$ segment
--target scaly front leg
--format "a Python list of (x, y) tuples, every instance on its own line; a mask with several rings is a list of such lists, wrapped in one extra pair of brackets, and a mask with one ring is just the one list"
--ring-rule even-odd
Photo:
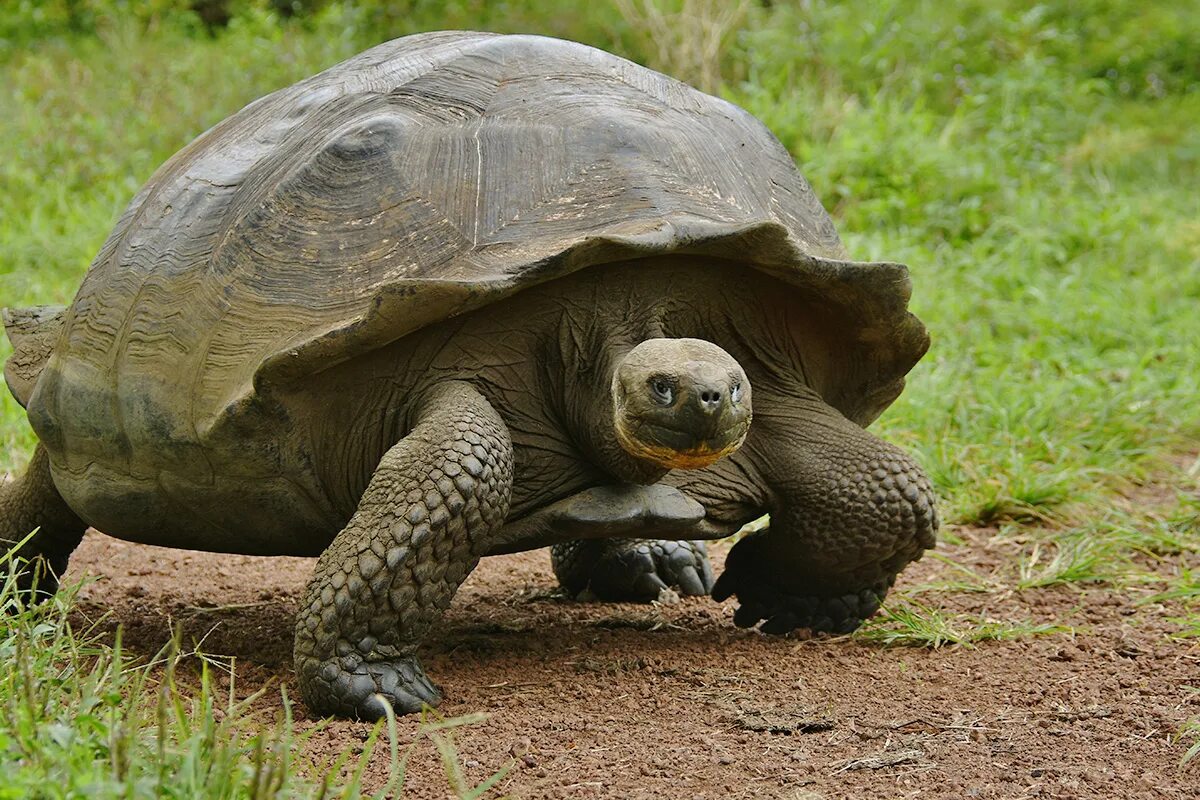
[(512, 478), (512, 447), (506, 427), (489, 403), (469, 384), (448, 381), (426, 392), (413, 430), (384, 455), (350, 521), (320, 558), (297, 619), (295, 662), (302, 695), (313, 712), (377, 719), (385, 712), (376, 695), (384, 696), (397, 712), (410, 713), (441, 700), (417, 659), (417, 647), (489, 545), (489, 536), (503, 525), (508, 509)]
[(771, 517), (770, 528), (747, 536), (732, 548), (712, 594), (719, 601), (735, 594), (741, 603), (733, 618), (738, 626), (749, 627), (763, 621), (761, 631), (781, 634), (796, 628), (839, 633), (851, 632), (876, 612), (901, 569), (934, 545), (938, 523), (932, 489), (922, 469), (907, 455), (827, 407), (798, 415), (757, 417), (754, 438), (746, 444), (762, 459)]

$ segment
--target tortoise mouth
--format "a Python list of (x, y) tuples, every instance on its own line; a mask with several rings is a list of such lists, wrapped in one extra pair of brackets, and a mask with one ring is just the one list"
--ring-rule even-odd
[(632, 456), (667, 469), (698, 469), (706, 467), (737, 450), (744, 441), (749, 430), (750, 420), (748, 416), (736, 418), (722, 428), (699, 436), (693, 431), (687, 431), (642, 419), (625, 420), (617, 419), (616, 432), (621, 446)]
[(743, 369), (731, 355), (712, 342), (689, 338), (655, 338), (641, 342), (620, 360), (612, 377), (612, 397), (617, 441), (627, 453), (642, 462), (666, 469), (700, 469), (737, 450), (747, 434), (751, 419), (751, 387)]

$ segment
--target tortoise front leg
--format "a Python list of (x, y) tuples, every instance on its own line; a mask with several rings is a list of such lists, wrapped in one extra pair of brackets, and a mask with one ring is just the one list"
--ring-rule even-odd
[(417, 659), (416, 649), (487, 547), (489, 536), (503, 524), (508, 508), (512, 478), (512, 446), (505, 426), (490, 404), (469, 384), (448, 381), (427, 392), (412, 432), (384, 454), (351, 520), (320, 557), (298, 617), (294, 660), (302, 695), (313, 712), (376, 719), (385, 713), (376, 695), (384, 696), (397, 712), (410, 713), (441, 700)]
[(839, 633), (851, 632), (876, 612), (901, 569), (934, 545), (938, 524), (932, 489), (922, 469), (906, 454), (828, 408), (809, 410), (798, 420), (764, 414), (755, 419), (757, 442), (752, 442), (764, 465), (771, 517), (770, 528), (745, 536), (730, 549), (725, 568), (711, 594), (719, 601), (736, 594), (740, 602), (733, 621), (743, 628), (762, 622), (761, 631), (781, 634), (796, 628)]

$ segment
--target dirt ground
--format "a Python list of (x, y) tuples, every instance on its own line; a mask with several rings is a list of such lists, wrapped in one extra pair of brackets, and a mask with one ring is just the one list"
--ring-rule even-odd
[[(1186, 687), (1200, 685), (1200, 647), (1166, 638), (1177, 609), (1138, 602), (1153, 589), (1059, 588), (1012, 593), (922, 595), (933, 606), (993, 617), (1069, 623), (1078, 633), (932, 651), (861, 644), (850, 640), (780, 638), (739, 630), (731, 622), (733, 604), (695, 598), (668, 605), (584, 604), (558, 595), (546, 550), (485, 560), (457, 596), (441, 634), (427, 648), (423, 662), (447, 697), (441, 709), (448, 717), (484, 711), (487, 720), (459, 729), (455, 739), (468, 777), (476, 782), (511, 764), (494, 794), (522, 798), (1195, 798), (1200, 796), (1200, 759), (1180, 768), (1184, 746), (1172, 737), (1184, 720), (1200, 715), (1200, 699)], [(186, 641), (202, 639), (206, 653), (236, 655), (239, 693), (281, 682), (297, 697), (291, 670), (292, 620), (312, 563), (305, 559), (225, 556), (132, 545), (89, 532), (70, 572), (95, 576), (83, 593), (80, 615), (124, 626), (126, 647), (151, 655), (168, 640), (172, 623), (182, 624)], [(453, 796), (432, 745), (423, 739), (415, 751), (404, 796), (433, 799)], [(957, 561), (985, 572), (1013, 556), (990, 530), (959, 530), (968, 544), (948, 550)], [(310, 754), (316, 764), (366, 737), (367, 725), (336, 720), (309, 739)], [(900, 585), (913, 586), (944, 577), (945, 565), (929, 558), (907, 570)], [(382, 749), (372, 765), (372, 781), (384, 774), (387, 758)], [(412, 741), (416, 723), (401, 720), (402, 741)], [(726, 548), (713, 547), (718, 572)], [(273, 689), (259, 703), (279, 703)], [(301, 731), (314, 728), (299, 710)]]

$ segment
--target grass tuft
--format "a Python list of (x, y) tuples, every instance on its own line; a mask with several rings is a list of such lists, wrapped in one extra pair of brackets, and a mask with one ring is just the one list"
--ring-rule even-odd
[(1037, 542), (1027, 554), (1017, 564), (1018, 578), (1015, 585), (1017, 589), (1043, 588), (1057, 585), (1087, 583), (1102, 583), (1116, 580), (1126, 571), (1127, 559), (1117, 549), (1112, 541), (1084, 533), (1075, 533), (1048, 543)]
[[(1181, 758), (1180, 765), (1185, 766), (1200, 756), (1200, 717), (1187, 720), (1176, 736), (1179, 741), (1191, 741), (1190, 745)], [(1194, 695), (1200, 694), (1200, 688), (1185, 685), (1184, 689)]]
[[(5, 763), (5, 789), (14, 797), (39, 797), (39, 787), (54, 781), (65, 796), (119, 797), (276, 798), (295, 796), (302, 787), (293, 776), (293, 755), (305, 739), (293, 731), (290, 702), (284, 693), (280, 714), (272, 721), (251, 710), (263, 691), (237, 699), (233, 669), (227, 670), (228, 690), (220, 690), (213, 679), (216, 661), (179, 650), (177, 639), (148, 665), (131, 664), (122, 649), (119, 635), (112, 646), (104, 645), (94, 629), (75, 631), (68, 616), (79, 587), (72, 585), (41, 605), (29, 608), (10, 574), (0, 591), (0, 659), (7, 665), (0, 682), (0, 762)], [(185, 690), (180, 683), (180, 667), (186, 663), (200, 664), (197, 684)]]
[(1027, 621), (1005, 621), (964, 614), (952, 614), (910, 600), (899, 603), (890, 603), (851, 636), (861, 642), (886, 646), (903, 646), (936, 649), (948, 646), (973, 647), (976, 643), (986, 641), (1007, 641), (1031, 636), (1073, 632), (1072, 628), (1057, 624), (1040, 624)]
[(1182, 739), (1191, 739), (1192, 743), (1182, 757), (1180, 762), (1181, 766), (1189, 764), (1194, 759), (1200, 755), (1200, 719), (1189, 720), (1185, 725), (1180, 735)]
[(929, 592), (988, 593), (1002, 591), (1007, 588), (1001, 581), (972, 569), (937, 551), (931, 551), (926, 554), (926, 558), (938, 561), (945, 565), (950, 577), (935, 582), (922, 584), (907, 588), (906, 595), (912, 595)]

